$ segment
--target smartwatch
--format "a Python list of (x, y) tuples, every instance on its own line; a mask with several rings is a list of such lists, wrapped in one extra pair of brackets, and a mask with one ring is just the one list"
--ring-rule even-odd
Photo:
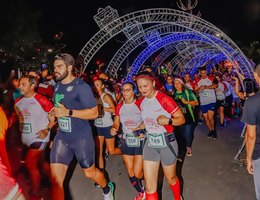
[(168, 125), (172, 125), (172, 119), (170, 117), (168, 124)]
[(73, 110), (69, 110), (69, 116), (71, 117), (73, 114)]

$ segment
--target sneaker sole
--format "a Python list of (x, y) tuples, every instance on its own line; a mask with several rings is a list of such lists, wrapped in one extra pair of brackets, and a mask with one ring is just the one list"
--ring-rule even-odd
[(113, 199), (114, 200), (115, 200), (115, 195), (114, 197), (115, 191), (115, 187), (114, 183), (110, 182), (108, 182), (108, 186), (110, 187), (112, 193)]

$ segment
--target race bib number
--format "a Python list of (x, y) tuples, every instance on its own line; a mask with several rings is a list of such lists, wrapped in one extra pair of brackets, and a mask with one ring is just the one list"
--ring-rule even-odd
[(32, 132), (32, 130), (31, 123), (21, 123), (21, 132), (27, 134), (33, 133)]
[(186, 108), (184, 107), (180, 107), (183, 114), (186, 114), (187, 112)]
[(217, 93), (216, 96), (217, 100), (224, 100), (225, 99), (225, 95), (222, 93)]
[(61, 131), (67, 132), (71, 132), (71, 118), (69, 117), (61, 117), (63, 118), (59, 118), (58, 121), (59, 127)]
[(166, 143), (165, 138), (163, 133), (156, 134), (148, 133), (148, 146), (154, 148), (162, 148), (166, 147)]
[(133, 134), (127, 134), (126, 137), (126, 143), (128, 147), (140, 147), (140, 139), (138, 138)]
[(95, 119), (95, 125), (103, 125), (103, 119), (102, 118), (99, 118)]
[(208, 91), (202, 91), (202, 97), (208, 97), (209, 95)]

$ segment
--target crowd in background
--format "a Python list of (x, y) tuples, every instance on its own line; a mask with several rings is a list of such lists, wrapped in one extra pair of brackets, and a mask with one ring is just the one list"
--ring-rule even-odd
[[(242, 114), (244, 101), (246, 96), (256, 91), (256, 88), (253, 81), (244, 77), (240, 74), (235, 66), (228, 67), (217, 65), (210, 69), (205, 66), (200, 67), (194, 74), (185, 73), (181, 76), (176, 76), (165, 70), (158, 71), (145, 64), (140, 70), (140, 73), (148, 73), (152, 75), (152, 81), (155, 91), (159, 91), (174, 101), (185, 119), (185, 121), (176, 125), (172, 124), (170, 117), (168, 122), (163, 123), (175, 126), (174, 132), (178, 145), (178, 149), (176, 157), (181, 163), (183, 154), (189, 157), (193, 155), (192, 146), (195, 130), (197, 125), (206, 125), (209, 132), (205, 134), (205, 137), (217, 139), (217, 130), (225, 128), (228, 124), (232, 123), (232, 118), (240, 118)], [(137, 191), (136, 200), (145, 198), (145, 189), (142, 184), (143, 178), (143, 169), (139, 167), (142, 160), (142, 152), (128, 153), (129, 149), (124, 147), (126, 139), (124, 133), (128, 131), (122, 125), (122, 115), (121, 110), (122, 102), (128, 101), (132, 103), (145, 96), (145, 92), (140, 92), (140, 87), (143, 86), (140, 81), (140, 74), (133, 75), (132, 80), (118, 80), (106, 73), (102, 72), (98, 72), (93, 76), (83, 73), (75, 73), (74, 75), (89, 85), (95, 97), (99, 115), (96, 119), (90, 120), (89, 119), (95, 141), (96, 157), (95, 165), (106, 177), (109, 181), (109, 173), (105, 169), (105, 163), (110, 155), (122, 155), (129, 175), (129, 179), (131, 183)], [(1, 111), (6, 117), (0, 120), (6, 119), (3, 123), (7, 126), (2, 130), (2, 121), (1, 124), (1, 141), (5, 145), (1, 145), (1, 165), (4, 164), (8, 172), (12, 177), (12, 172), (5, 149), (6, 133), (11, 132), (16, 132), (17, 138), (20, 138), (19, 120), (17, 114), (14, 109), (14, 105), (23, 97), (24, 91), (21, 93), (21, 79), (13, 71), (7, 82), (2, 84)], [(33, 77), (35, 81), (35, 92), (45, 97), (53, 104), (55, 104), (54, 100), (55, 86), (57, 83), (52, 69), (48, 68), (41, 68), (43, 69), (23, 72), (22, 77), (27, 76)], [(48, 145), (44, 150), (43, 157), (48, 157), (50, 153), (51, 143), (54, 139), (58, 128), (58, 123), (47, 127), (50, 134)], [(31, 172), (40, 164), (49, 163), (49, 159), (38, 159), (34, 166), (26, 165)], [(177, 181), (175, 180), (168, 183), (173, 185), (172, 190), (176, 199), (178, 199), (180, 195), (175, 185)], [(34, 188), (30, 196), (36, 198), (40, 198), (40, 191), (39, 186)], [(48, 166), (47, 169), (38, 169), (37, 174), (46, 173), (48, 178), (50, 176)], [(150, 195), (155, 192), (153, 186), (148, 186), (148, 191), (146, 195)], [(133, 96), (126, 96), (127, 91), (133, 91)], [(13, 181), (9, 186), (13, 188), (18, 186)], [(139, 133), (138, 137), (144, 133), (147, 125), (142, 128), (143, 132)], [(159, 124), (166, 119), (159, 119), (157, 124)], [(27, 157), (26, 163), (35, 158), (33, 156), (29, 161)], [(132, 135), (132, 142), (137, 142)], [(30, 177), (36, 177), (34, 172)], [(147, 74), (143, 77), (150, 79)], [(146, 175), (148, 181), (150, 174)], [(135, 157), (136, 161), (130, 161)], [(11, 143), (8, 140), (7, 145)], [(247, 87), (244, 87), (246, 82)], [(101, 185), (96, 184), (97, 187)]]

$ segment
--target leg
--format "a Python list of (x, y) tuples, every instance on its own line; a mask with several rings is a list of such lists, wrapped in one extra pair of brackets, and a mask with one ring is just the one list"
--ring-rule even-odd
[(174, 196), (174, 200), (181, 200), (180, 187), (180, 183), (176, 175), (176, 163), (178, 162), (176, 162), (173, 164), (168, 166), (162, 165), (164, 174), (168, 183), (169, 184)]
[(106, 187), (107, 183), (107, 182), (104, 175), (100, 170), (96, 168), (94, 164), (92, 166), (88, 168), (84, 168), (82, 169), (86, 177), (92, 180), (103, 188)]
[(39, 167), (38, 168), (39, 161), (41, 161), (42, 160), (43, 152), (42, 150), (34, 149), (29, 149), (26, 156), (26, 166), (30, 174), (31, 179), (32, 183), (32, 193), (35, 194), (39, 193), (40, 187), (40, 181), (41, 177)]
[(58, 136), (60, 135), (56, 135), (56, 136), (53, 143), (50, 156), (50, 160), (51, 164), (50, 163), (51, 176), (52, 192), (51, 190), (52, 199), (63, 200), (64, 198), (64, 193), (63, 184), (64, 180), (68, 167), (69, 163), (73, 160), (74, 153), (69, 147), (68, 142), (67, 144), (64, 140)]
[(141, 155), (135, 155), (134, 158), (134, 173), (135, 177), (138, 177), (136, 178), (141, 179), (143, 176), (143, 156)]
[(104, 140), (105, 140), (104, 136), (97, 136), (96, 138), (95, 136), (96, 148), (96, 156), (98, 156), (97, 163), (97, 167), (100, 169), (104, 169), (104, 161), (103, 154)]
[(51, 165), (50, 163), (51, 173), (52, 180), (51, 178), (52, 187), (52, 191), (51, 193), (52, 199), (59, 200), (64, 200), (64, 195), (63, 184), (64, 180), (68, 167), (68, 166), (63, 164), (57, 163), (53, 163)]
[(203, 116), (205, 120), (207, 126), (210, 132), (211, 131), (214, 129), (211, 129), (211, 126), (210, 121), (208, 115), (208, 113), (203, 113)]
[(123, 155), (123, 160), (125, 164), (129, 177), (131, 177), (135, 176), (134, 171), (134, 156), (130, 155)]
[(215, 112), (211, 110), (208, 110), (207, 114), (209, 121), (210, 130), (214, 130), (215, 129), (214, 114)]
[(160, 162), (151, 161), (145, 160), (144, 163), (144, 177), (146, 185), (146, 193), (151, 194), (156, 193), (157, 191), (157, 186), (158, 174), (160, 163)]
[(220, 121), (220, 125), (223, 126), (224, 124), (224, 107), (222, 106), (219, 107)]
[(122, 153), (120, 148), (116, 148), (115, 145), (115, 139), (114, 137), (112, 138), (107, 139), (109, 138), (107, 138), (105, 139), (106, 145), (107, 148), (110, 155), (121, 155)]

